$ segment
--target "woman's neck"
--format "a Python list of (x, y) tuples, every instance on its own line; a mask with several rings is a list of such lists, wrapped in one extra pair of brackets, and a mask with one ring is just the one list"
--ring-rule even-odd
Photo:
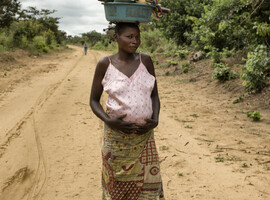
[(135, 56), (135, 53), (130, 53), (119, 51), (118, 51), (117, 55), (119, 60), (121, 61), (125, 61), (134, 60)]

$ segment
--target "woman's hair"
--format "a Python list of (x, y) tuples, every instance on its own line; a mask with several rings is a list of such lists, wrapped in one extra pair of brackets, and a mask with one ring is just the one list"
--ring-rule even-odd
[(121, 35), (124, 29), (127, 28), (138, 28), (136, 29), (140, 30), (139, 27), (139, 23), (132, 23), (122, 22), (118, 22), (120, 23), (116, 23), (115, 30), (115, 34)]

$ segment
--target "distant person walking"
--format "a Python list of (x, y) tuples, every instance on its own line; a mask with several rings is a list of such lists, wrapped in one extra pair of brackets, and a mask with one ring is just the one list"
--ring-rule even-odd
[(84, 46), (84, 51), (86, 56), (87, 55), (87, 51), (88, 47), (86, 43)]

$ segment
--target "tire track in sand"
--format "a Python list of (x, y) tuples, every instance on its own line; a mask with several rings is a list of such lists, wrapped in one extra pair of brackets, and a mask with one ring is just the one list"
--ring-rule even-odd
[(33, 186), (28, 196), (27, 200), (34, 199), (39, 199), (41, 195), (42, 190), (46, 184), (48, 171), (46, 162), (47, 162), (43, 152), (41, 140), (38, 133), (38, 129), (36, 125), (35, 118), (36, 113), (37, 114), (38, 110), (41, 110), (43, 106), (59, 87), (66, 79), (69, 74), (77, 67), (81, 60), (82, 56), (81, 56), (79, 60), (77, 62), (65, 75), (59, 82), (54, 85), (50, 86), (50, 87), (45, 94), (46, 95), (42, 95), (42, 96), (34, 107), (34, 110), (32, 114), (33, 125), (33, 129), (35, 134), (35, 138), (38, 152), (39, 159), (38, 166), (34, 181)]
[[(75, 64), (70, 67), (69, 68), (56, 84), (49, 85), (42, 93), (38, 98), (35, 103), (28, 111), (21, 120), (17, 123), (6, 133), (4, 142), (0, 146), (0, 160), (8, 150), (9, 147), (15, 142), (17, 138), (24, 137), (22, 134), (25, 129), (32, 133), (31, 137), (33, 137), (35, 141), (35, 145), (37, 149), (38, 165), (33, 179), (32, 184), (27, 183), (26, 190), (25, 192), (18, 192), (17, 190), (17, 195), (11, 195), (14, 200), (17, 198), (21, 200), (19, 193), (23, 193), (20, 195), (28, 198), (26, 199), (39, 199), (40, 194), (46, 182), (47, 178), (47, 168), (46, 159), (43, 152), (41, 140), (37, 129), (35, 120), (35, 116), (39, 110), (41, 110), (43, 106), (54, 93), (67, 77), (78, 65), (83, 55), (81, 55), (78, 59)], [(29, 166), (18, 169), (13, 176), (5, 180), (2, 188), (2, 192), (0, 196), (0, 199), (10, 199), (9, 193), (13, 193), (11, 192), (13, 184), (21, 183), (25, 182), (25, 178), (26, 179), (33, 174), (33, 170), (29, 170)], [(17, 185), (14, 190), (18, 189)]]

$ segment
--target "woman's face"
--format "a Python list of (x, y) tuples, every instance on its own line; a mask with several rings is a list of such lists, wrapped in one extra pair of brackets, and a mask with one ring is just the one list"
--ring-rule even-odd
[(141, 42), (140, 37), (140, 32), (138, 28), (134, 27), (126, 27), (120, 32), (122, 33), (116, 34), (116, 40), (118, 44), (119, 50), (121, 50), (130, 53), (135, 53), (137, 49), (140, 45)]

